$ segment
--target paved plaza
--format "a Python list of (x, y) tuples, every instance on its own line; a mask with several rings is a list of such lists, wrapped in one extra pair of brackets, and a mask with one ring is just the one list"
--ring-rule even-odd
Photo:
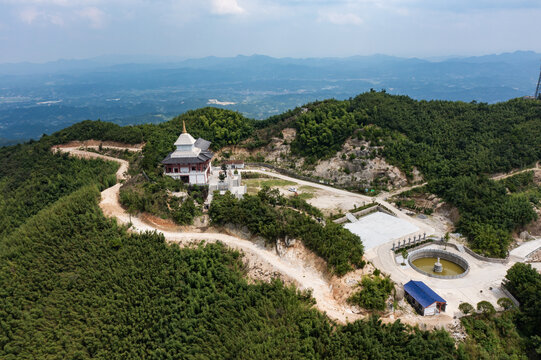
[(361, 237), (361, 239), (366, 249), (374, 248), (393, 240), (402, 239), (407, 236), (419, 232), (420, 230), (417, 226), (405, 220), (387, 214), (382, 212), (376, 212), (363, 217), (362, 217), (356, 222), (344, 224), (344, 227), (353, 233)]

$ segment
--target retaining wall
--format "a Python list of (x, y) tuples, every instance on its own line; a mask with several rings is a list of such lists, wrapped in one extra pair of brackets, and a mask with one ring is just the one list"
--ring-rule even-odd
[[(408, 259), (409, 265), (415, 270), (427, 276), (435, 278), (446, 279), (456, 279), (461, 278), (467, 275), (469, 271), (469, 265), (467, 261), (459, 256), (449, 252), (443, 250), (433, 249), (420, 249), (422, 250), (417, 250), (409, 254)], [(414, 259), (415, 260), (427, 257), (432, 257), (444, 259), (455, 263), (462, 267), (465, 271), (461, 274), (444, 276), (445, 275), (438, 275), (426, 272), (416, 267), (413, 263)]]
[[(359, 211), (353, 212), (349, 212), (353, 215), (358, 219), (359, 218), (378, 211), (388, 213), (385, 211), (383, 211), (381, 207), (376, 203), (374, 203), (374, 205)], [(333, 221), (338, 224), (342, 224), (348, 221), (347, 217), (345, 216), (335, 220)], [(394, 214), (391, 215), (395, 216)]]
[(397, 217), (397, 215), (392, 211), (383, 205), (382, 204), (378, 204), (378, 206), (377, 210), (380, 212), (382, 212), (392, 216)]
[(502, 283), (500, 288), (503, 292), (515, 305), (515, 306), (519, 307), (520, 305), (519, 301), (508, 291), (503, 283)]
[[(395, 248), (395, 252), (404, 248), (407, 248), (408, 251), (413, 251), (434, 244), (452, 247), (460, 251), (456, 244), (439, 240), (430, 239), (433, 241), (416, 246), (413, 244), (400, 245)], [(479, 260), (493, 263), (497, 263), (506, 264), (509, 260), (509, 256), (503, 259), (499, 258), (492, 258), (483, 256), (476, 253), (472, 250), (467, 247), (468, 246), (463, 245), (464, 251), (473, 257)], [(410, 249), (406, 247), (413, 245)]]
[(337, 224), (342, 224), (347, 222), (348, 220), (346, 216), (343, 217), (332, 221)]
[(499, 258), (491, 258), (480, 255), (476, 253), (470, 249), (466, 246), (464, 246), (465, 251), (470, 255), (479, 260), (485, 261), (493, 263), (497, 263), (506, 264), (509, 260), (509, 254), (507, 257), (503, 259)]

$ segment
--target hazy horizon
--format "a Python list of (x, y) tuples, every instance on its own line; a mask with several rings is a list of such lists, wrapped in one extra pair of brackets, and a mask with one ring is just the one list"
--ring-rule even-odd
[(424, 0), (279, 0), (271, 2), (260, 0), (109, 0), (0, 0), (0, 63), (15, 63), (24, 62), (41, 63), (64, 59), (86, 59), (111, 54), (118, 56), (166, 56), (181, 59), (209, 57), (233, 57), (239, 54), (264, 54), (276, 58), (289, 57), (297, 58), (367, 56), (374, 54), (386, 54), (399, 57), (429, 58), (475, 56), (513, 52), (522, 48), (541, 53), (541, 44), (534, 35), (541, 13), (541, 2), (533, 0), (475, 0), (434, 1)]
[(356, 54), (345, 56), (335, 56), (331, 55), (327, 56), (298, 57), (292, 56), (273, 56), (268, 54), (252, 53), (253, 54), (244, 53), (228, 56), (209, 55), (197, 57), (184, 57), (176, 56), (144, 54), (103, 54), (90, 57), (79, 57), (65, 58), (61, 57), (49, 60), (41, 61), (34, 61), (30, 60), (16, 61), (0, 62), (0, 65), (17, 64), (25, 63), (38, 65), (63, 61), (108, 61), (115, 64), (120, 64), (128, 62), (143, 63), (156, 63), (179, 62), (190, 60), (198, 60), (210, 58), (218, 58), (229, 59), (241, 57), (248, 57), (259, 56), (272, 58), (281, 60), (290, 59), (300, 60), (307, 59), (343, 59), (359, 57), (372, 57), (377, 56), (394, 57), (404, 59), (416, 59), (434, 62), (456, 59), (472, 58), (488, 56), (495, 56), (518, 53), (534, 53), (540, 56), (541, 62), (541, 53), (534, 50), (526, 49), (517, 49), (495, 53), (463, 54), (452, 54), (435, 56), (402, 56), (391, 54), (382, 53), (364, 54)]

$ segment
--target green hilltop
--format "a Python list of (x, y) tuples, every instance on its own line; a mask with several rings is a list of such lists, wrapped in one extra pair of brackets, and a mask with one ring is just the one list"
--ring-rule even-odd
[[(89, 139), (130, 143), (146, 142), (142, 157), (134, 161), (135, 168), (160, 183), (159, 161), (170, 151), (184, 120), (189, 133), (213, 142), (213, 150), (232, 145), (254, 150), (266, 145), (285, 128), (296, 128), (297, 134), (291, 145), (292, 155), (306, 158), (306, 167), (337, 152), (349, 136), (363, 137), (383, 145), (382, 156), (408, 174), (417, 167), (428, 182), (427, 188), (458, 208), (462, 216), (456, 228), (468, 236), (472, 249), (487, 255), (505, 257), (511, 233), (535, 218), (534, 200), (519, 191), (529, 180), (514, 179), (505, 183), (488, 180), (489, 174), (530, 166), (541, 159), (541, 102), (518, 99), (492, 105), (441, 101), (416, 101), (404, 96), (392, 96), (382, 92), (368, 92), (349, 100), (316, 102), (259, 122), (232, 111), (208, 108), (191, 111), (164, 123), (121, 127), (108, 122), (84, 121), (36, 141), (0, 149), (0, 353), (1, 359), (172, 359), (279, 359), (522, 359), (539, 357), (541, 347), (538, 312), (541, 276), (526, 265), (517, 266), (508, 275), (509, 287), (521, 302), (521, 308), (490, 317), (485, 313), (464, 318), (468, 339), (459, 345), (443, 330), (425, 331), (396, 322), (384, 325), (375, 317), (341, 326), (316, 310), (309, 292), (300, 292), (276, 279), (268, 283), (247, 281), (241, 254), (216, 243), (184, 248), (166, 244), (163, 237), (153, 233), (134, 235), (104, 216), (98, 207), (99, 191), (114, 184), (117, 165), (99, 160), (81, 160), (50, 152), (51, 145)], [(314, 238), (314, 247), (323, 252), (330, 251)], [(268, 208), (270, 215), (295, 217), (294, 212), (279, 214)], [(314, 223), (296, 219), (313, 232)], [(242, 204), (229, 199), (243, 217)], [(232, 216), (222, 209), (214, 209), (221, 217)], [(360, 259), (347, 260), (358, 265)]]

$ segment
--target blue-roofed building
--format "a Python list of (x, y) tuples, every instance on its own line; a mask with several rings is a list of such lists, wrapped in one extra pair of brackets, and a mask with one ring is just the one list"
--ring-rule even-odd
[(422, 281), (414, 281), (412, 280), (404, 285), (405, 295), (406, 298), (415, 309), (422, 315), (436, 315), (445, 311), (446, 305), (446, 301), (437, 294)]

